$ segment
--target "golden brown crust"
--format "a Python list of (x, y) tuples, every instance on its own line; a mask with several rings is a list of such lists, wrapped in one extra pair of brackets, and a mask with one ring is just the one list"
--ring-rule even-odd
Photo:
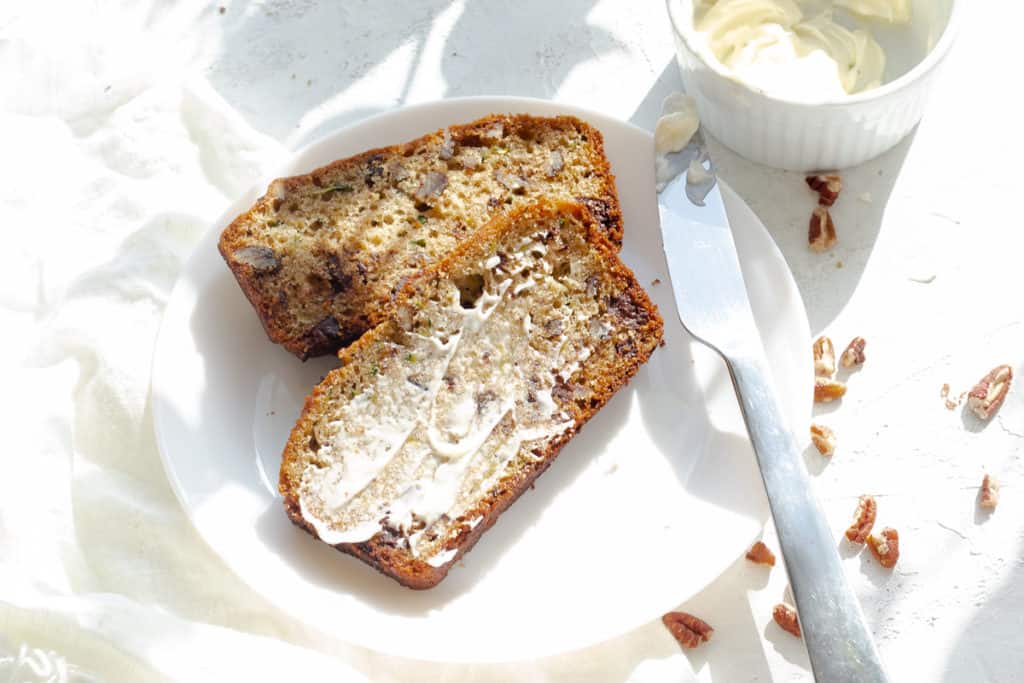
[[(374, 315), (401, 286), (401, 274), (366, 291), (357, 287), (340, 293), (325, 287), (318, 301), (310, 301), (309, 295), (303, 297), (303, 306), (315, 305), (319, 312), (300, 317), (278, 281), (286, 276), (292, 280), (322, 277), (324, 272), (303, 271), (303, 266), (291, 262), (258, 269), (233, 257), (240, 249), (270, 245), (269, 237), (259, 234), (260, 218), (275, 209), (281, 198), (314, 186), (320, 187), (323, 178), (376, 163), (382, 166), (392, 159), (400, 159), (426, 147), (437, 146), (443, 139), (445, 130), (439, 130), (412, 141), (384, 148), (373, 149), (332, 163), (306, 174), (275, 180), (251, 208), (236, 218), (222, 233), (217, 248), (256, 311), (269, 338), (303, 359), (333, 352), (349, 344), (374, 325), (379, 316)], [(488, 128), (500, 123), (511, 135), (530, 136), (541, 130), (574, 129), (588, 142), (583, 149), (589, 170), (598, 184), (599, 191), (574, 198), (585, 205), (597, 221), (608, 239), (618, 248), (622, 238), (622, 214), (609, 164), (605, 155), (602, 133), (585, 122), (570, 116), (540, 117), (494, 114), (470, 123), (448, 128), (448, 134), (456, 144), (478, 140)], [(356, 267), (381, 272), (387, 271), (390, 263), (378, 260), (366, 265), (357, 262)], [(463, 232), (452, 236), (458, 241), (472, 233), (473, 226), (463, 226)], [(491, 218), (504, 211), (504, 204), (494, 206)], [(353, 274), (348, 272), (342, 275), (350, 281)]]
[[(445, 544), (444, 550), (456, 550), (455, 555), (441, 567), (435, 567), (414, 557), (381, 532), (365, 543), (334, 545), (338, 550), (355, 556), (407, 587), (415, 589), (429, 588), (440, 582), (454, 563), (458, 561), (497, 520), (500, 515), (549, 467), (561, 449), (636, 372), (660, 343), (663, 323), (659, 313), (628, 267), (624, 265), (590, 213), (578, 204), (542, 201), (509, 215), (495, 219), (444, 259), (406, 283), (399, 296), (399, 303), (410, 298), (424, 280), (445, 276), (465, 262), (473, 262), (485, 252), (491, 253), (500, 237), (518, 225), (532, 225), (556, 215), (572, 216), (586, 225), (588, 243), (603, 262), (605, 280), (613, 283), (626, 315), (635, 323), (628, 343), (622, 348), (606, 349), (615, 362), (599, 362), (598, 353), (582, 363), (574, 384), (590, 387), (592, 392), (586, 400), (568, 400), (561, 405), (574, 419), (574, 424), (548, 445), (538, 459), (520, 460), (523, 465), (504, 478), (482, 498), (478, 504), (459, 519), (467, 520), (481, 517), (482, 521), (472, 528), (467, 524)], [(371, 347), (389, 325), (385, 323), (338, 353), (343, 366), (332, 371), (308, 398), (283, 454), (279, 486), (287, 513), (294, 523), (317, 537), (311, 524), (302, 517), (297, 494), (302, 462), (320, 407), (330, 400), (339, 378), (354, 370), (361, 354)]]

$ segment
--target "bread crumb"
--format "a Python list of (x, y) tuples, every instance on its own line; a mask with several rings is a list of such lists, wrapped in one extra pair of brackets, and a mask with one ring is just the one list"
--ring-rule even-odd
[(221, 5), (218, 9), (219, 14), (223, 15), (224, 14), (226, 13), (226, 7), (222, 6)]
[(844, 262), (841, 260), (837, 260), (834, 266), (838, 269), (842, 269), (844, 266)]
[(652, 287), (661, 284), (661, 282), (660, 278), (655, 278), (650, 283)]
[(873, 204), (872, 196), (870, 192), (864, 192), (859, 195), (858, 198), (861, 202), (868, 204)]

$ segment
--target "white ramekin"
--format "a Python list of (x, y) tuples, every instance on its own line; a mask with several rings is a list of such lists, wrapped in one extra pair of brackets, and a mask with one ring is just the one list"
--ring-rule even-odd
[(704, 59), (701, 39), (693, 27), (693, 0), (666, 0), (686, 92), (695, 98), (702, 124), (720, 141), (744, 157), (774, 167), (797, 171), (837, 169), (858, 165), (890, 149), (906, 136), (921, 119), (928, 93), (954, 39), (963, 3), (957, 0), (923, 0), (931, 5), (949, 9), (945, 14), (945, 26), (932, 27), (938, 39), (923, 60), (902, 76), (873, 90), (840, 98), (811, 103), (775, 97), (737, 81), (713, 58)]

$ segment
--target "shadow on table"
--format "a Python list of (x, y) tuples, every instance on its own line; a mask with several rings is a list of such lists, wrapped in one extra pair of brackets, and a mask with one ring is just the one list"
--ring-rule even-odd
[[(344, 126), (377, 113), (423, 99), (416, 84), (444, 83), (443, 97), (492, 94), (551, 98), (577, 64), (619, 49), (611, 33), (586, 19), (596, 4), (594, 0), (568, 0), (554, 4), (546, 0), (526, 0), (516, 3), (467, 2), (464, 6), (449, 0), (427, 0), (401, 5), (401, 21), (395, 22), (396, 3), (232, 3), (221, 18), (223, 34), (221, 50), (208, 74), (211, 84), (253, 127), (298, 148)], [(516, 21), (524, 17), (543, 17), (542, 21)]]
[[(255, 128), (297, 147), (338, 128), (388, 108), (408, 96), (435, 18), (452, 6), (452, 0), (425, 0), (403, 6), (403, 22), (394, 22), (394, 3), (280, 3), (234, 2), (219, 19), (222, 23), (221, 49), (207, 75), (212, 86)], [(352, 92), (363, 80), (373, 84), (369, 90)], [(290, 140), (300, 126), (303, 130), (300, 140)]]
[(971, 620), (960, 629), (961, 635), (949, 650), (942, 682), (947, 683), (960, 683), (964, 681), (1003, 681), (1020, 680), (1021, 662), (1020, 646), (1022, 619), (1024, 612), (1024, 550), (1020, 550), (1014, 567), (999, 590), (990, 595)]
[[(807, 232), (809, 219), (817, 198), (804, 183), (805, 174), (775, 169), (744, 159), (709, 136), (709, 146), (721, 178), (744, 199), (769, 231), (782, 252), (794, 275), (806, 308), (812, 334), (817, 334), (833, 320), (852, 297), (866, 268), (878, 238), (888, 202), (916, 133), (916, 130), (890, 151), (857, 167), (842, 172), (844, 183), (843, 193), (831, 211), (837, 227), (838, 245), (826, 254), (812, 253), (807, 246)], [(667, 63), (653, 86), (630, 118), (630, 122), (652, 131), (661, 111), (661, 103), (668, 94), (682, 90), (682, 82), (674, 60)]]
[[(448, 36), (442, 61), (442, 71), (447, 87), (444, 97), (454, 97), (481, 94), (478, 84), (487, 83), (485, 94), (493, 94), (549, 98), (555, 95), (570, 72), (580, 63), (623, 48), (619, 47), (611, 33), (587, 20), (597, 2), (593, 0), (520, 0), (515, 3), (469, 2)], [(493, 32), (500, 26), (500, 40)]]

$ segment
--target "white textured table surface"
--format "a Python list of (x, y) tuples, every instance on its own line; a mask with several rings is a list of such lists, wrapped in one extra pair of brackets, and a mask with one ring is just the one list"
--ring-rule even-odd
[[(147, 404), (148, 360), (159, 314), (180, 263), (210, 220), (278, 154), (349, 122), (402, 104), (470, 94), (529, 95), (581, 105), (651, 128), (664, 95), (680, 87), (662, 3), (547, 1), (328, 2), (269, 0), (215, 4), (32, 7), (0, 9), (0, 95), (3, 106), (0, 212), (12, 247), (0, 283), (5, 416), (11, 418), (9, 448), (0, 458), (0, 673), (17, 670), (26, 679), (165, 680), (259, 679), (354, 670), (374, 680), (810, 680), (802, 643), (774, 627), (770, 608), (786, 596), (784, 571), (767, 572), (741, 559), (683, 608), (707, 619), (717, 630), (711, 643), (683, 655), (658, 622), (588, 651), (510, 667), (449, 667), (389, 659), (314, 635), (246, 592), (196, 538), (173, 499), (155, 453)], [(816, 255), (806, 249), (806, 221), (813, 204), (801, 176), (765, 169), (716, 148), (722, 174), (759, 215), (785, 254), (800, 287), (814, 334), (829, 333), (840, 347), (857, 334), (868, 339), (868, 363), (850, 377), (848, 397), (818, 416), (838, 432), (839, 449), (829, 462), (809, 450), (806, 458), (837, 538), (848, 523), (860, 493), (877, 495), (880, 523), (900, 529), (902, 557), (893, 573), (842, 546), (847, 568), (895, 681), (1013, 681), (1024, 673), (1024, 395), (1018, 387), (988, 425), (942, 405), (941, 385), (964, 391), (997, 363), (1024, 370), (1020, 189), (1024, 110), (1012, 59), (1024, 11), (1016, 2), (973, 7), (917, 133), (883, 157), (844, 174), (845, 190), (834, 211), (840, 242), (832, 254)], [(1003, 480), (1003, 502), (993, 515), (978, 513), (976, 491), (985, 470)], [(249, 131), (228, 141), (211, 137), (210, 120)], [(174, 567), (146, 561), (178, 554)], [(777, 549), (770, 525), (764, 540)]]

